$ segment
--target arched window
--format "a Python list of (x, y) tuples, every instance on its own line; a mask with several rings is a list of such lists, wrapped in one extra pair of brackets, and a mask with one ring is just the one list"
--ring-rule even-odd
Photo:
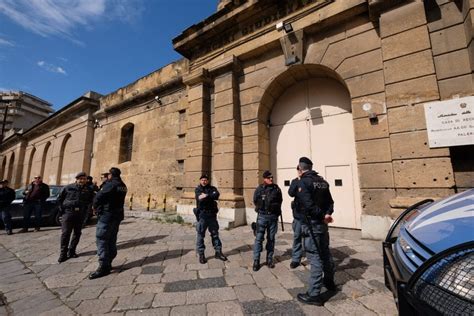
[(120, 146), (119, 157), (119, 163), (128, 162), (126, 161), (131, 161), (133, 148), (133, 140), (134, 128), (134, 124), (130, 123), (128, 123), (122, 127), (121, 132)]
[(6, 174), (7, 174), (6, 169), (7, 162), (7, 158), (5, 155), (3, 158), (2, 167), (0, 175), (0, 179), (4, 179)]
[(31, 151), (31, 152), (28, 163), (27, 172), (25, 182), (27, 185), (31, 180), (31, 175), (34, 159), (36, 151), (36, 149), (34, 146)]
[(11, 184), (13, 181), (13, 175), (15, 159), (15, 153), (13, 152), (10, 157), (9, 165), (8, 168), (8, 172), (7, 179)]

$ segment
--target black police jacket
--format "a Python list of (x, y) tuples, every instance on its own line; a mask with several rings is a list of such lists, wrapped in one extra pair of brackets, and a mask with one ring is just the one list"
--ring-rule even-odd
[(2, 187), (4, 188), (0, 188), (0, 207), (3, 208), (4, 208), (10, 205), (11, 203), (15, 198), (15, 192), (12, 188), (6, 187)]
[(120, 177), (114, 177), (107, 181), (106, 181), (101, 190), (96, 193), (93, 203), (93, 207), (97, 210), (98, 214), (105, 212), (112, 214), (113, 217), (122, 221), (124, 217), (124, 207), (125, 199), (127, 192), (127, 188), (126, 186)]
[(76, 183), (71, 183), (73, 184), (66, 185), (61, 191), (59, 195), (57, 200), (59, 204), (63, 210), (68, 210), (76, 208), (80, 208), (82, 210), (86, 209), (92, 201), (93, 197), (93, 192), (89, 186), (85, 185), (82, 186)]
[(266, 185), (261, 183), (256, 189), (254, 193), (253, 200), (255, 207), (256, 212), (268, 214), (281, 215), (282, 194), (280, 188), (275, 184)]
[[(204, 211), (214, 213), (218, 213), (217, 201), (220, 195), (219, 191), (213, 186), (209, 185), (204, 186), (198, 185), (195, 190), (195, 194), (196, 204), (199, 211)], [(198, 197), (203, 193), (208, 196), (201, 200), (200, 201)]]
[(290, 186), (289, 193), (290, 196), (295, 197), (294, 205), (295, 209), (294, 211), (299, 218), (304, 218), (304, 214), (308, 214), (313, 220), (323, 220), (326, 214), (332, 214), (334, 202), (331, 195), (328, 182), (316, 172), (312, 170), (304, 173), (299, 180), (295, 179)]

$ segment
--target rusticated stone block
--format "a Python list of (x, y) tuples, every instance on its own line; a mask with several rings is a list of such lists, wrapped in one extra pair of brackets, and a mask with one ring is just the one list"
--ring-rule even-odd
[(437, 31), (430, 34), (431, 43), (432, 47), (432, 51), (434, 56), (442, 54), (464, 48), (467, 46), (467, 41), (464, 26), (462, 25), (455, 25), (455, 26)]
[(389, 36), (421, 25), (426, 24), (426, 20), (424, 6), (422, 2), (414, 2), (402, 6), (398, 8), (394, 9), (382, 14), (380, 18), (380, 32), (382, 39)]
[(378, 124), (372, 125), (368, 118), (363, 118), (354, 120), (355, 139), (356, 141), (388, 137), (388, 124), (386, 115), (379, 115), (378, 118)]
[(216, 108), (222, 106), (235, 103), (234, 102), (234, 92), (232, 89), (228, 89), (215, 94), (215, 98), (214, 103)]
[(389, 129), (390, 133), (394, 133), (410, 131), (422, 130), (426, 129), (426, 123), (424, 113), (424, 108), (423, 104), (419, 104), (415, 105), (412, 105), (389, 109), (388, 114)]
[(218, 171), (218, 170), (222, 170), (241, 169), (242, 163), (242, 154), (236, 153), (225, 153), (223, 154), (215, 154), (213, 157), (213, 170)]
[(383, 92), (385, 87), (384, 82), (384, 71), (377, 71), (375, 72), (366, 74), (354, 77), (346, 80), (346, 83), (349, 89), (351, 97), (354, 98), (362, 96), (369, 95), (381, 92)]
[(235, 118), (236, 116), (237, 109), (236, 108), (233, 104), (229, 104), (224, 106), (215, 108), (214, 118), (214, 122), (217, 123), (230, 120)]
[(392, 158), (395, 159), (421, 158), (428, 157), (436, 157), (449, 156), (449, 148), (434, 148), (430, 149), (428, 143), (428, 139), (426, 130), (421, 131), (411, 132), (406, 133), (394, 134), (390, 135), (390, 141), (392, 154)]
[(376, 31), (373, 29), (341, 41), (331, 44), (327, 50), (322, 60), (321, 64), (322, 64), (332, 69), (334, 69), (340, 65), (346, 58), (364, 53), (365, 52), (371, 51), (380, 47), (380, 39)]
[(429, 31), (432, 32), (452, 26), (456, 24), (459, 24), (463, 22), (463, 18), (462, 13), (458, 8), (455, 2), (449, 2), (439, 6), (439, 10), (432, 10), (428, 11), (427, 17), (430, 22), (428, 24)]
[(260, 101), (265, 91), (262, 88), (258, 87), (254, 87), (241, 91), (240, 94), (240, 103), (243, 107), (243, 105), (247, 105), (252, 103), (256, 103)]
[(471, 73), (471, 67), (469, 55), (467, 49), (464, 49), (434, 57), (436, 72), (438, 80), (440, 80), (451, 77), (454, 77)]
[(438, 85), (439, 83), (440, 96), (442, 100), (446, 99), (450, 99), (456, 96), (462, 97), (463, 96), (471, 96), (474, 92), (474, 75), (470, 74), (471, 75), (466, 75), (448, 79), (438, 81)]
[(365, 189), (361, 191), (362, 213), (366, 215), (372, 215), (385, 216), (389, 215), (389, 200), (395, 197), (396, 193), (394, 189)]
[(397, 195), (401, 197), (418, 197), (420, 201), (426, 197), (431, 198), (435, 200), (449, 196), (454, 193), (454, 189), (442, 188), (397, 188)]
[(421, 52), (420, 52), (390, 60), (384, 63), (384, 69), (385, 81), (387, 84), (424, 76), (432, 74), (435, 72), (432, 54), (431, 55), (431, 50), (426, 50)]
[(392, 163), (374, 163), (372, 164), (364, 164), (358, 165), (360, 182), (360, 187), (365, 189), (370, 188), (393, 188), (394, 184), (392, 167)]
[(411, 104), (435, 100), (439, 99), (438, 85), (437, 80), (435, 75), (431, 75), (429, 76), (423, 77), (391, 84), (386, 86), (386, 103), (388, 108), (396, 106)]
[(365, 103), (370, 103), (372, 108), (372, 112), (379, 114), (386, 114), (385, 93), (379, 93), (377, 94), (364, 96), (358, 98), (352, 99), (352, 114), (354, 119), (364, 117), (368, 117), (368, 113), (362, 108)]
[(363, 163), (386, 162), (391, 162), (390, 143), (389, 138), (384, 138), (380, 139), (356, 142), (357, 157), (358, 163)]
[(228, 121), (216, 123), (215, 126), (214, 134), (215, 138), (220, 138), (224, 137), (235, 136), (239, 137), (241, 136), (241, 132), (238, 124), (236, 120), (233, 119)]
[(453, 171), (450, 158), (428, 158), (426, 159), (418, 159), (395, 161), (393, 163), (395, 183), (396, 187), (413, 188), (417, 188), (444, 187), (448, 188), (454, 185)]
[(430, 48), (430, 41), (427, 28), (425, 25), (382, 39), (382, 45), (383, 59), (388, 60), (402, 56), (425, 50)]
[(344, 79), (364, 74), (378, 70), (381, 70), (383, 67), (382, 56), (380, 48), (360, 55), (345, 59), (342, 63), (336, 70), (339, 75)]
[[(258, 171), (260, 170), (244, 170), (243, 173), (243, 182), (244, 188), (253, 189), (254, 189), (259, 185), (261, 172)], [(249, 200), (247, 201), (252, 201), (252, 198)]]

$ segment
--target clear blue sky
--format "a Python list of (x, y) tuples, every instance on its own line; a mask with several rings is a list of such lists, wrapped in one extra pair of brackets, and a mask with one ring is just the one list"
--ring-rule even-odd
[(218, 0), (13, 0), (0, 0), (0, 90), (21, 90), (35, 95), (52, 103), (56, 111), (91, 89), (105, 95), (182, 57), (172, 49), (172, 39), (178, 35), (188, 27), (201, 21), (216, 11)]

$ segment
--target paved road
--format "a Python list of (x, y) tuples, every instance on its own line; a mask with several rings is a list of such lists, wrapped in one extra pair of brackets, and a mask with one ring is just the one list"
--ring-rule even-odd
[[(195, 231), (193, 227), (176, 224), (164, 224), (151, 220), (128, 218), (122, 223), (119, 235), (119, 252), (112, 275), (99, 279), (89, 281), (86, 276), (97, 267), (95, 240), (95, 228), (91, 226), (83, 230), (83, 237), (78, 248), (79, 257), (58, 265), (60, 228), (46, 228), (42, 231), (8, 236), (1, 232), (0, 240), (0, 315), (63, 315), (86, 314), (147, 315), (254, 315), (270, 314), (275, 315), (397, 315), (391, 294), (383, 287), (383, 274), (380, 242), (361, 240), (359, 231), (331, 229), (331, 247), (337, 266), (336, 281), (341, 291), (334, 295), (321, 307), (303, 305), (295, 299), (297, 293), (305, 291), (309, 265), (300, 267), (294, 270), (289, 269), (292, 239), (290, 226), (277, 234), (276, 267), (270, 270), (265, 266), (257, 272), (251, 271), (253, 236), (249, 227), (243, 227), (221, 232), (224, 250), (230, 260), (225, 263), (212, 258), (204, 265), (199, 264), (194, 250), (195, 240)], [(213, 257), (213, 251), (208, 237), (206, 256)]]

